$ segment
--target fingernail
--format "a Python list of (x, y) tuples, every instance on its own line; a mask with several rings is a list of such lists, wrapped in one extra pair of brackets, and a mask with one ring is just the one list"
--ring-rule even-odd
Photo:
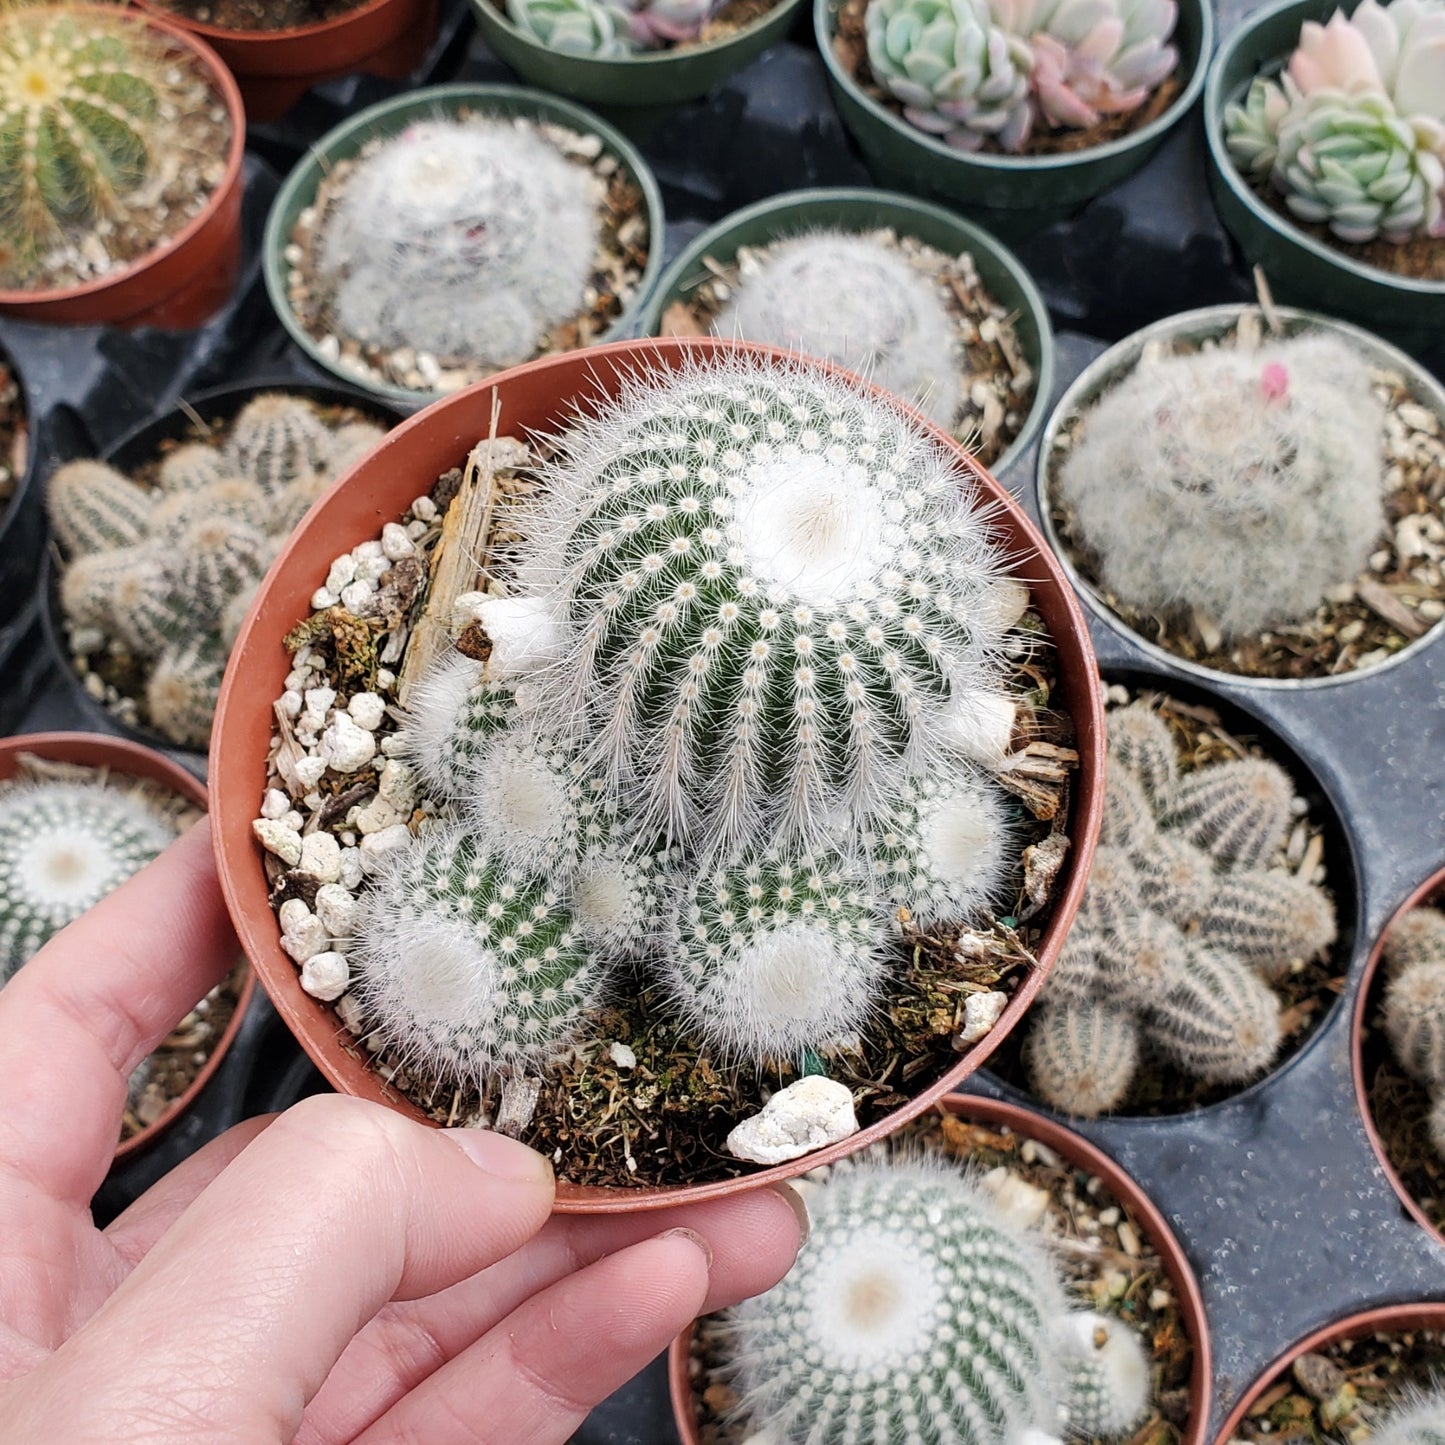
[(668, 1230), (656, 1237), (660, 1239), (680, 1237), (690, 1240), (699, 1250), (703, 1255), (710, 1271), (714, 1258), (712, 1249), (708, 1241), (698, 1233), (692, 1230), (678, 1227)]
[(801, 1194), (786, 1182), (767, 1186), (786, 1202), (796, 1217), (799, 1228), (799, 1250), (808, 1242), (811, 1231), (811, 1222), (806, 1204)]
[(553, 1175), (552, 1164), (546, 1157), (517, 1141), (492, 1131), (474, 1128), (452, 1128), (441, 1131), (485, 1172), (502, 1179), (530, 1182), (550, 1181)]

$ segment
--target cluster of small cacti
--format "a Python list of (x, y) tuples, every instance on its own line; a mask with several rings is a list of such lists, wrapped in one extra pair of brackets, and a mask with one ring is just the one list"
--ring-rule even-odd
[(1304, 620), (1323, 604), (1327, 591), (1358, 576), (1385, 527), (1384, 407), (1374, 392), (1368, 366), (1342, 339), (1308, 332), (1254, 349), (1228, 345), (1145, 359), (1081, 418), (1080, 430), (1056, 474), (1057, 496), (1069, 513), (1077, 542), (1097, 559), (1098, 581), (1120, 604), (1157, 614), (1178, 607), (1212, 623), (1227, 638)]
[(101, 461), (81, 460), (60, 467), (49, 481), (48, 506), (51, 522), (68, 560), (61, 579), (60, 599), (71, 628), (71, 650), (82, 656), (119, 648), (146, 667), (145, 715), (152, 727), (183, 747), (205, 747), (228, 652), (262, 575), (288, 535), (335, 477), (381, 438), (382, 427), (357, 419), (332, 427), (306, 399), (273, 393), (257, 396), (239, 414), (222, 439), (185, 443), (167, 454), (156, 469), (154, 487), (135, 482)]
[(959, 361), (956, 331), (938, 282), (924, 275), (897, 250), (878, 238), (836, 231), (822, 231), (771, 246), (750, 265), (740, 265), (738, 287), (712, 324), (716, 334), (783, 347), (840, 364), (915, 404), (941, 426), (950, 426), (959, 408)]
[(1412, 911), (1395, 924), (1385, 941), (1384, 956), (1388, 975), (1383, 1001), (1383, 1017), (1386, 1035), (1395, 1059), (1405, 1071), (1429, 1091), (1432, 1102), (1428, 1132), (1436, 1151), (1445, 1157), (1445, 912), (1423, 906)]
[(175, 824), (135, 789), (118, 782), (36, 781), (0, 784), (0, 984), (6, 980), (60, 930), (156, 857), (176, 836)]
[(1392, 243), (1445, 235), (1445, 4), (1440, 0), (1362, 0), (1349, 17), (1338, 10), (1326, 26), (1306, 20), (1297, 46), (1277, 80), (1257, 76), (1242, 103), (1229, 105), (1224, 114), (1225, 139), (1232, 159), (1249, 178), (1273, 187), (1298, 219), (1327, 226), (1342, 241), (1361, 244), (1379, 236)]
[(1269, 1067), (1281, 1041), (1281, 1003), (1270, 983), (1325, 949), (1337, 936), (1333, 906), (1325, 889), (1285, 868), (1282, 851), (1296, 818), (1297, 797), (1286, 772), (1264, 758), (1240, 758), (1182, 771), (1170, 726), (1146, 703), (1138, 701), (1110, 712), (1107, 791), (1102, 839), (1073, 934), (1042, 991), (1024, 1050), (1031, 1086), (1048, 1104), (1087, 1118), (1118, 1108), (1150, 1053), (1209, 1085), (1243, 1083)]
[(155, 158), (165, 153), (175, 121), (173, 98), (177, 84), (177, 56), (144, 21), (128, 10), (74, 12), (53, 7), (19, 5), (0, 11), (0, 228), (0, 273), (11, 272), (24, 285), (43, 279), (45, 252), (61, 238), (122, 215), (149, 175)]
[(823, 1445), (883, 1441), (904, 1445), (1014, 1445), (1073, 1436), (1121, 1438), (1138, 1427), (1150, 1404), (1150, 1367), (1138, 1335), (1119, 1318), (1072, 1309), (1043, 1241), (1014, 1223), (979, 1182), (946, 1160), (925, 1159), (836, 1165), (824, 1184), (807, 1189), (810, 1240), (792, 1271), (775, 1288), (736, 1307), (726, 1318), (725, 1355), (718, 1373), (738, 1396), (733, 1418), (770, 1445)]
[(328, 297), (333, 323), (342, 335), (367, 346), (412, 349), (449, 364), (471, 363), (499, 369), (529, 358), (552, 328), (582, 311), (601, 235), (601, 186), (589, 168), (569, 160), (534, 127), (502, 119), (476, 118), (419, 121), (359, 158), (323, 218), (316, 246), (316, 284)]
[(508, 0), (507, 13), (524, 34), (553, 50), (598, 58), (614, 58), (698, 40), (706, 24), (729, 0)]
[(1088, 129), (1107, 117), (1135, 112), (1176, 69), (1179, 53), (1169, 42), (1178, 13), (1174, 0), (869, 0), (864, 17), (868, 61), (874, 80), (899, 104), (910, 123), (965, 152), (991, 144), (1006, 152), (1020, 152), (1033, 135), (1051, 129)]
[(988, 771), (1010, 750), (1016, 710), (1004, 654), (1028, 592), (1008, 579), (984, 515), (951, 457), (892, 406), (814, 368), (731, 359), (630, 382), (619, 400), (569, 430), (514, 527), (523, 538), (509, 567), (509, 595), (488, 595), (475, 610), (491, 649), (485, 663), (445, 656), (422, 681), (401, 736), (406, 757), (461, 826), (433, 825), (387, 863), (363, 899), (357, 996), (398, 1052), (471, 1082), (552, 1061), (623, 960), (640, 957), (698, 1040), (727, 1061), (798, 1061), (863, 1031), (904, 951), (887, 945), (900, 917), (946, 925), (987, 916), (1017, 865), (1005, 797)]

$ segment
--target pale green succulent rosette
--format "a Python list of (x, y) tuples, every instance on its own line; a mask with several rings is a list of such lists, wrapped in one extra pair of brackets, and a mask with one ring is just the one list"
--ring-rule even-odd
[(506, 12), (525, 35), (558, 52), (602, 58), (626, 57), (635, 50), (629, 33), (625, 11), (591, 0), (509, 0)]

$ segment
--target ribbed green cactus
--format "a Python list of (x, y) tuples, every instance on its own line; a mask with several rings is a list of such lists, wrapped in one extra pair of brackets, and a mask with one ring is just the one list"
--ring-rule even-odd
[(1128, 853), (1119, 847), (1100, 846), (1096, 850), (1090, 873), (1091, 886), (1086, 894), (1080, 910), (1078, 925), (1095, 937), (1115, 934), (1126, 928), (1130, 920), (1140, 911), (1142, 904), (1136, 872)]
[(144, 866), (174, 839), (174, 829), (146, 800), (119, 786), (62, 782), (39, 782), (0, 787), (0, 983), (7, 979), (53, 935)]
[(1036, 1093), (1051, 1106), (1089, 1119), (1117, 1108), (1126, 1095), (1138, 1065), (1141, 1043), (1140, 1027), (1134, 1015), (1095, 999), (1063, 998), (1056, 1002), (1051, 1000), (1034, 1013), (1024, 1055), (1030, 1082)]
[(60, 583), (61, 605), (72, 626), (111, 629), (115, 627), (118, 600), (123, 599), (125, 588), (132, 583), (137, 557), (144, 548), (121, 548), (113, 551), (101, 551), (77, 556), (63, 572)]
[(373, 422), (359, 420), (340, 425), (331, 434), (327, 447), (328, 461), (323, 474), (330, 478), (338, 477), (376, 447), (386, 434), (384, 428)]
[(111, 626), (114, 633), (138, 658), (152, 658), (168, 648), (179, 644), (194, 632), (195, 624), (187, 601), (172, 584), (170, 569), (159, 549), (147, 543), (108, 555), (124, 559), (123, 569), (114, 575), (114, 589), (111, 600)]
[(1384, 1019), (1387, 1036), (1396, 1059), (1410, 1075), (1437, 1089), (1445, 1087), (1445, 963), (1418, 963), (1400, 972), (1389, 982), (1384, 999)]
[(1108, 714), (1106, 723), (1109, 759), (1114, 768), (1126, 770), (1138, 780), (1146, 795), (1157, 808), (1161, 800), (1171, 795), (1178, 777), (1178, 759), (1177, 748), (1167, 724), (1155, 711), (1147, 707), (1131, 706), (1112, 709)]
[(132, 545), (146, 536), (155, 504), (149, 494), (103, 462), (82, 460), (63, 465), (51, 476), (47, 491), (47, 504), (52, 525), (67, 553), (80, 554)]
[(234, 420), (223, 455), (232, 470), (274, 496), (296, 479), (329, 468), (333, 435), (307, 400), (282, 393), (266, 393), (251, 399)]
[(1086, 1003), (1097, 995), (1102, 983), (1097, 951), (1097, 942), (1093, 935), (1076, 924), (1069, 934), (1049, 976), (1049, 997), (1051, 1002), (1063, 1004)]
[(1418, 963), (1445, 963), (1445, 913), (1434, 907), (1419, 907), (1412, 910), (1391, 926), (1384, 947), (1385, 960), (1391, 972), (1397, 974)]
[(148, 715), (153, 726), (167, 737), (185, 746), (203, 749), (207, 742), (227, 658), (215, 634), (208, 632), (189, 640), (182, 641), (160, 653), (150, 673), (145, 696)]
[(1200, 769), (1180, 779), (1171, 793), (1165, 823), (1204, 850), (1221, 866), (1251, 869), (1267, 864), (1283, 842), (1292, 821), (1293, 787), (1284, 771), (1268, 760), (1251, 758)]
[(1226, 948), (1272, 976), (1293, 961), (1313, 957), (1336, 938), (1334, 911), (1320, 890), (1303, 879), (1278, 869), (1259, 869), (1224, 876), (1218, 882), (1201, 921), (1200, 938)]
[(1140, 898), (1145, 907), (1159, 912), (1181, 928), (1196, 924), (1205, 912), (1216, 889), (1216, 876), (1210, 856), (1183, 837), (1167, 832), (1156, 832), (1150, 844), (1132, 857)]
[(484, 678), (481, 664), (455, 651), (444, 656), (419, 679), (409, 698), (407, 717), (398, 735), (405, 759), (435, 791), (444, 797), (463, 799), (470, 795), (478, 761), (494, 736), (508, 727), (515, 713), (515, 696), (512, 686)]
[(1105, 846), (1118, 847), (1133, 854), (1151, 843), (1155, 830), (1155, 821), (1149, 798), (1137, 777), (1125, 767), (1110, 769), (1107, 779), (1103, 821), (1100, 840)]
[(437, 826), (392, 857), (362, 900), (363, 920), (351, 960), (358, 969), (357, 995), (388, 1041), (410, 1061), (445, 1071), (446, 1077), (480, 1083), (499, 1071), (540, 1069), (568, 1044), (597, 1002), (606, 971), (578, 929), (571, 909), (544, 875), (511, 867), (487, 850), (484, 840), (460, 828)]
[(1185, 946), (1184, 937), (1176, 926), (1162, 915), (1144, 908), (1122, 922), (1119, 932), (1099, 938), (1094, 950), (1099, 961), (1101, 996), (1121, 1007), (1141, 1011), (1156, 1005), (1169, 977), (1173, 960)]
[(196, 492), (214, 484), (237, 479), (235, 473), (214, 447), (200, 442), (182, 444), (170, 452), (160, 462), (156, 476), (157, 485), (164, 494), (175, 495)]
[(148, 533), (150, 537), (165, 546), (183, 548), (185, 534), (198, 524), (223, 520), (235, 521), (259, 533), (269, 532), (276, 506), (257, 485), (241, 479), (224, 478), (182, 493), (167, 496), (157, 503), (151, 515)]

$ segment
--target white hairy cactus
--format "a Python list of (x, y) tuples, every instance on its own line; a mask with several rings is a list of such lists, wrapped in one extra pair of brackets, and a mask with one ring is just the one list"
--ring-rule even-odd
[(1141, 1041), (1139, 1024), (1132, 1014), (1094, 998), (1064, 998), (1054, 1002), (1050, 991), (1049, 1000), (1035, 1012), (1025, 1048), (1025, 1060), (1031, 1085), (1040, 1097), (1051, 1106), (1089, 1119), (1112, 1111), (1123, 1102), (1138, 1066)]
[(317, 259), (318, 283), (334, 292), (335, 324), (354, 340), (389, 348), (407, 346), (448, 361), (503, 367), (530, 357), (551, 328), (582, 311), (600, 235), (600, 184), (585, 166), (574, 164), (536, 130), (509, 120), (477, 119), (419, 121), (358, 160), (323, 224)]
[(1171, 792), (1165, 823), (1225, 867), (1254, 868), (1267, 863), (1281, 846), (1292, 823), (1293, 786), (1281, 768), (1266, 759), (1252, 758), (1214, 765), (1181, 778)]
[(1445, 1445), (1445, 1390), (1437, 1387), (1428, 1391), (1409, 1391), (1375, 1423), (1368, 1437), (1371, 1445)]
[(215, 484), (238, 479), (235, 473), (215, 448), (200, 442), (183, 444), (165, 455), (157, 469), (156, 482), (162, 492), (173, 495), (195, 492)]
[(83, 459), (64, 464), (50, 477), (46, 499), (51, 523), (66, 552), (77, 555), (132, 545), (145, 537), (155, 503), (147, 492), (103, 462)]
[(1101, 584), (1126, 606), (1159, 613), (1180, 605), (1212, 620), (1226, 637), (1243, 636), (1310, 617), (1329, 589), (1358, 576), (1384, 527), (1383, 411), (1364, 361), (1342, 340), (1318, 333), (1248, 349), (1222, 346), (1184, 355), (1147, 358), (1084, 415), (1081, 434), (1058, 472), (1059, 494), (1073, 514), (1077, 540), (1097, 558)]
[(1014, 705), (1002, 681), (1003, 640), (1019, 609), (976, 495), (949, 452), (935, 446), (891, 406), (801, 362), (786, 368), (748, 358), (728, 358), (661, 377), (637, 377), (606, 412), (571, 429), (525, 522), (517, 569), (522, 596), (483, 603), (479, 618), (487, 632), (529, 606), (525, 655), (556, 659), (536, 674), (542, 712), (593, 732), (595, 753), (641, 828), (725, 856), (758, 837), (822, 847), (837, 830), (859, 827), (915, 777), (950, 772), (964, 756), (1000, 757), (1013, 730)]
[(918, 406), (939, 426), (950, 427), (960, 403), (958, 347), (955, 331), (938, 282), (920, 273), (896, 247), (875, 236), (823, 231), (776, 244), (741, 266), (737, 290), (712, 324), (716, 334), (774, 345), (842, 365)]
[(1445, 963), (1417, 963), (1401, 971), (1390, 982), (1384, 995), (1384, 1017), (1386, 1033), (1395, 1058), (1410, 1075), (1435, 1090), (1445, 1088)]
[(1384, 958), (1389, 971), (1395, 975), (1419, 963), (1445, 963), (1445, 912), (1433, 907), (1416, 907), (1392, 924), (1384, 944)]
[(1092, 1312), (1080, 1312), (1065, 1317), (1063, 1330), (1069, 1379), (1066, 1391), (1066, 1411), (1071, 1434), (1088, 1438), (1113, 1438), (1128, 1436), (1142, 1421), (1148, 1410), (1151, 1394), (1150, 1366), (1139, 1337), (1119, 1318)]
[(424, 673), (410, 694), (406, 719), (398, 734), (403, 758), (442, 797), (461, 798), (468, 794), (476, 775), (476, 762), (492, 737), (507, 727), (515, 712), (515, 694), (509, 685), (486, 680), (480, 663), (456, 651), (445, 654)]
[(47, 940), (149, 862), (174, 839), (175, 829), (146, 799), (120, 786), (98, 783), (34, 782), (0, 788), (0, 983), (12, 976)]

